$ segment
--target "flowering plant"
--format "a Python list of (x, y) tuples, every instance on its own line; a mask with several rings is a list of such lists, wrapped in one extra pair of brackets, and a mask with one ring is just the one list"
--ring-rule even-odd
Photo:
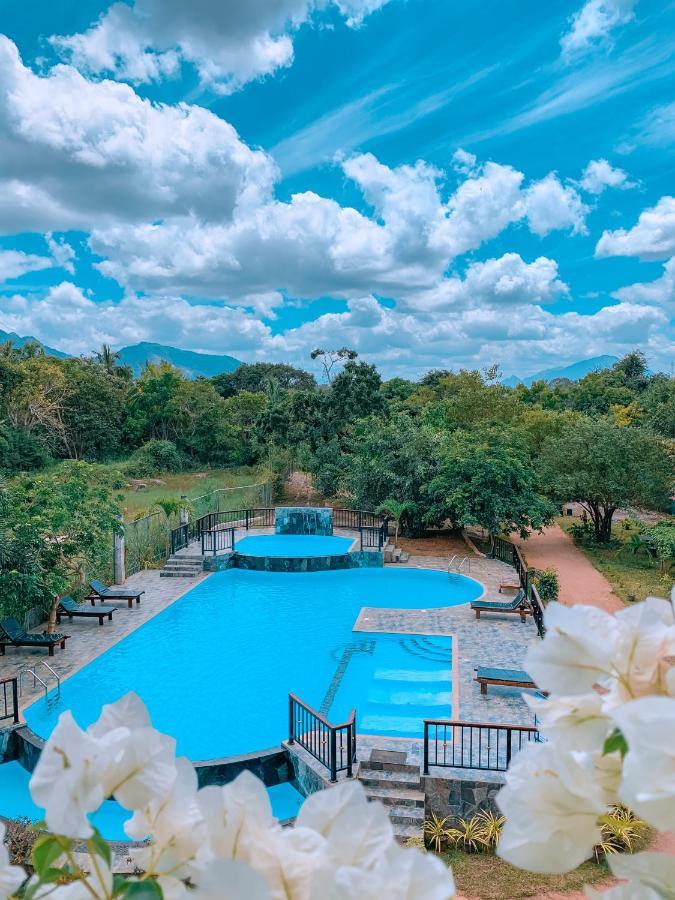
[[(531, 744), (517, 754), (508, 770), (506, 783), (497, 801), (506, 819), (497, 851), (505, 860), (528, 871), (558, 873), (571, 870), (590, 857), (594, 846), (600, 842), (602, 818), (610, 808), (623, 803), (659, 831), (675, 831), (675, 614), (672, 601), (651, 598), (613, 615), (592, 607), (553, 604), (545, 611), (546, 637), (530, 649), (526, 661), (527, 670), (548, 698), (526, 698), (538, 717), (545, 742)], [(590, 891), (587, 896), (618, 900), (675, 898), (675, 856), (647, 852), (628, 857), (613, 856), (607, 859), (615, 876), (628, 881), (601, 895)]]
[[(68, 712), (63, 713), (41, 755), (30, 784), (33, 800), (45, 809), (45, 834), (37, 840), (33, 853), (34, 874), (29, 879), (20, 867), (10, 865), (0, 824), (0, 900), (15, 896), (33, 900), (109, 900), (120, 897), (213, 900), (331, 900), (336, 897), (358, 900), (447, 900), (456, 894), (451, 872), (438, 858), (397, 844), (384, 806), (368, 802), (360, 783), (348, 782), (312, 795), (303, 804), (294, 827), (282, 828), (273, 816), (264, 784), (247, 771), (227, 786), (198, 788), (195, 770), (186, 758), (176, 758), (174, 740), (154, 730), (142, 701), (133, 693), (104, 708), (98, 721), (83, 731)], [(138, 874), (125, 878), (113, 874), (111, 847), (89, 823), (89, 816), (110, 796), (131, 813), (124, 828), (131, 839), (141, 842), (129, 851)], [(84, 844), (87, 853), (76, 852)]]

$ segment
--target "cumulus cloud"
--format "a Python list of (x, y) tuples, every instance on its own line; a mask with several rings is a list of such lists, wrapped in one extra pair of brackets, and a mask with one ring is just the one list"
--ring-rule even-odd
[(657, 260), (675, 256), (675, 197), (665, 196), (658, 201), (655, 207), (645, 210), (640, 214), (637, 224), (629, 229), (605, 230), (596, 246), (595, 253), (596, 257), (623, 256), (634, 256), (646, 260)]
[(477, 162), (477, 158), (475, 154), (468, 152), (461, 148), (460, 148), (453, 153), (452, 161), (454, 169), (459, 173), (465, 175), (469, 175), (475, 170)]
[(627, 174), (623, 169), (612, 167), (606, 159), (590, 160), (582, 174), (580, 185), (583, 190), (594, 195), (599, 195), (607, 188), (617, 188), (623, 190), (631, 188), (635, 186), (628, 178)]
[(14, 250), (0, 250), (0, 282), (18, 278), (30, 272), (51, 268), (55, 264), (51, 258)]
[(132, 5), (120, 2), (113, 3), (87, 31), (69, 36), (51, 36), (51, 44), (79, 69), (88, 74), (107, 75), (139, 84), (177, 76), (183, 63), (194, 66), (202, 83), (221, 93), (228, 93), (255, 79), (270, 74), (293, 61), (293, 32), (310, 19), (315, 10), (335, 6), (351, 27), (358, 27), (368, 15), (386, 4), (389, 0), (225, 0), (195, 0), (188, 4), (181, 0), (135, 0)]
[(14, 43), (0, 35), (0, 157), (3, 163), (0, 179), (0, 231), (8, 232), (89, 229), (96, 223), (147, 221), (174, 215), (196, 214), (205, 220), (230, 219), (235, 209), (263, 202), (271, 193), (278, 169), (269, 156), (242, 143), (232, 125), (203, 108), (181, 104), (170, 106), (143, 101), (128, 85), (108, 81), (90, 82), (70, 66), (57, 66), (44, 76), (37, 75), (22, 63)]
[(575, 233), (586, 234), (585, 217), (589, 210), (571, 185), (564, 186), (552, 172), (543, 179), (532, 184), (527, 190), (525, 196), (525, 208), (530, 229), (539, 236), (544, 236), (554, 230), (569, 228)]
[(636, 303), (647, 303), (656, 305), (675, 313), (675, 256), (665, 263), (663, 273), (661, 277), (650, 282), (638, 283), (621, 288), (613, 294), (618, 300)]
[(593, 48), (608, 41), (613, 31), (631, 20), (634, 16), (634, 10), (637, 0), (588, 0), (572, 17), (570, 30), (563, 35), (561, 42), (563, 57), (569, 59), (586, 53)]

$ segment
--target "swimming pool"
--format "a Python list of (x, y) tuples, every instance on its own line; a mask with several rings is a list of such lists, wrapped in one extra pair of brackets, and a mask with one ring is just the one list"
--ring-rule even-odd
[(338, 555), (347, 553), (355, 541), (351, 538), (332, 536), (271, 534), (248, 536), (236, 541), (235, 550), (243, 555), (295, 558)]
[[(214, 574), (64, 682), (59, 697), (38, 700), (24, 712), (29, 725), (40, 737), (47, 738), (62, 711), (69, 708), (83, 727), (98, 718), (101, 706), (134, 689), (148, 706), (155, 727), (177, 738), (178, 752), (195, 761), (235, 755), (273, 747), (287, 736), (288, 692), (339, 722), (344, 708), (356, 707), (359, 718), (377, 698), (372, 696), (372, 678), (351, 670), (354, 658), (345, 669), (343, 655), (354, 642), (391, 640), (397, 658), (392, 661), (383, 643), (374, 660), (383, 662), (382, 668), (419, 669), (413, 646), (399, 643), (409, 635), (385, 636), (352, 630), (362, 607), (414, 609), (454, 606), (477, 598), (484, 590), (478, 582), (460, 575), (449, 579), (445, 572), (417, 569), (371, 568), (310, 573), (279, 573), (232, 569)], [(410, 721), (422, 732), (416, 703), (409, 703)], [(391, 719), (393, 705), (404, 718), (406, 704), (389, 704), (385, 714)], [(451, 687), (444, 681), (440, 692), (447, 694)], [(449, 670), (449, 658), (438, 667)], [(409, 728), (395, 732), (411, 736)]]

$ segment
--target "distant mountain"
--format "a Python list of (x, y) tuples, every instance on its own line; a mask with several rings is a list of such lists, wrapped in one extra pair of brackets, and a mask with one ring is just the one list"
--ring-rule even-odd
[(238, 368), (241, 362), (235, 358), (227, 355), (215, 355), (195, 352), (148, 342), (143, 342), (123, 348), (119, 351), (120, 361), (133, 369), (135, 375), (139, 374), (147, 363), (158, 363), (165, 360), (180, 370), (187, 378), (212, 377), (223, 372), (231, 372)]
[(546, 369), (521, 379), (514, 375), (502, 381), (505, 386), (513, 387), (521, 383), (529, 387), (536, 381), (542, 380), (548, 382), (562, 378), (574, 381), (579, 380), (589, 373), (610, 367), (619, 361), (617, 357), (608, 355), (601, 356), (576, 362), (566, 367)]
[(10, 333), (0, 330), (0, 344), (10, 341), (17, 347), (22, 347), (28, 343), (37, 343), (42, 347), (47, 355), (53, 356), (59, 358), (66, 358), (68, 354), (43, 344), (35, 338), (31, 336), (20, 336), (15, 333)]

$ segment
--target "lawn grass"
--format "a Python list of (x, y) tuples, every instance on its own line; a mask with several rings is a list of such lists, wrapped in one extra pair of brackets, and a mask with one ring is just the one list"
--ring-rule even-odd
[[(184, 495), (191, 499), (222, 488), (237, 488), (255, 484), (269, 480), (269, 476), (263, 471), (255, 467), (243, 467), (224, 469), (204, 469), (198, 472), (189, 472), (160, 475), (156, 478), (136, 479), (148, 486), (139, 490), (130, 482), (130, 486), (123, 492), (123, 507), (125, 522), (133, 521), (156, 509), (158, 502), (162, 500), (177, 500)], [(239, 492), (232, 491), (232, 498), (235, 507), (248, 495), (243, 490), (239, 501)], [(154, 480), (160, 480), (163, 484), (154, 484)]]
[(536, 896), (545, 892), (566, 893), (582, 890), (584, 885), (596, 884), (611, 878), (607, 865), (589, 860), (573, 871), (559, 875), (546, 875), (527, 872), (516, 868), (490, 853), (468, 853), (454, 848), (443, 853), (441, 857), (452, 869), (458, 891), (462, 896), (484, 900), (510, 900)]
[[(632, 534), (636, 533), (634, 528), (626, 528), (623, 523), (619, 522), (612, 528), (612, 543), (606, 546), (576, 541), (575, 543), (591, 562), (608, 580), (619, 597), (626, 601), (642, 600), (648, 595), (668, 596), (673, 583), (673, 573), (660, 571), (659, 564), (645, 554), (635, 555), (627, 548)], [(563, 529), (569, 532), (574, 520), (562, 517), (557, 521)]]

